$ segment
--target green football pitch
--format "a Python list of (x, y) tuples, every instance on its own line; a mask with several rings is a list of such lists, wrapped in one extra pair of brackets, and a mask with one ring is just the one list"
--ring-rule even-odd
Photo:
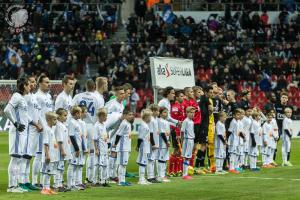
[[(171, 178), (171, 183), (164, 183), (147, 186), (143, 186), (137, 185), (138, 178), (133, 178), (127, 179), (134, 184), (130, 187), (122, 187), (112, 184), (112, 188), (90, 188), (84, 191), (61, 193), (55, 196), (43, 196), (36, 192), (32, 192), (24, 194), (16, 194), (6, 193), (7, 185), (7, 168), (9, 160), (8, 151), (8, 135), (1, 132), (0, 137), (0, 199), (13, 200), (13, 199), (24, 200), (47, 199), (62, 199), (66, 200), (83, 199), (120, 199), (124, 200), (129, 199), (156, 199), (160, 200), (167, 199), (183, 199), (187, 200), (191, 199), (220, 200), (228, 199), (229, 200), (240, 199), (244, 200), (253, 199), (266, 200), (264, 199), (277, 200), (285, 200), (289, 199), (300, 200), (300, 139), (294, 139), (292, 145), (292, 150), (291, 161), (295, 167), (279, 167), (272, 169), (264, 169), (260, 172), (247, 172), (237, 175), (228, 174), (226, 175), (204, 175), (194, 176), (194, 180), (186, 181), (179, 178)], [(138, 168), (135, 162), (137, 154), (133, 151), (130, 158), (130, 164), (127, 168), (129, 172), (138, 172)], [(280, 151), (277, 157), (277, 162), (281, 164), (281, 154)], [(133, 139), (133, 146), (135, 146), (136, 139)]]

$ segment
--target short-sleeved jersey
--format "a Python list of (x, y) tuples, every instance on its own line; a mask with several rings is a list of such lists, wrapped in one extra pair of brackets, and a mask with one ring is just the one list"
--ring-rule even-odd
[(154, 118), (152, 115), (151, 120), (149, 125), (150, 133), (153, 133), (153, 137), (155, 145), (156, 146), (160, 145), (159, 144), (159, 137), (160, 133), (158, 125), (158, 118)]
[(38, 90), (37, 94), (36, 92), (36, 97), (38, 104), (39, 105), (41, 109), (40, 116), (41, 122), (44, 128), (44, 126), (46, 126), (47, 122), (46, 124), (45, 114), (48, 112), (53, 111), (53, 103), (51, 95), (49, 93), (45, 93), (40, 90)]
[(230, 123), (230, 125), (228, 131), (232, 133), (232, 135), (231, 133), (228, 139), (228, 144), (230, 145), (237, 146), (239, 143), (238, 129), (239, 127), (238, 122), (237, 120), (233, 118)]
[(141, 148), (143, 149), (143, 153), (150, 153), (150, 132), (149, 125), (145, 122), (143, 121), (140, 126), (138, 132), (138, 138), (143, 140), (143, 141), (140, 147)]
[(99, 108), (103, 108), (105, 104), (105, 101), (103, 95), (101, 94), (97, 91), (95, 91), (94, 94), (96, 97), (97, 101), (99, 105)]
[[(70, 145), (69, 137), (68, 132), (68, 130), (65, 124), (59, 121), (58, 121), (55, 128), (55, 134), (57, 142), (59, 143), (61, 142), (63, 147), (66, 154), (64, 160), (68, 160), (72, 158), (71, 150)], [(62, 160), (63, 159), (60, 154), (60, 160)], [(60, 153), (61, 155), (61, 152)]]
[[(79, 149), (79, 151), (82, 151), (82, 140), (83, 134), (82, 134), (80, 125), (79, 121), (74, 119), (75, 118), (71, 118), (69, 122), (68, 128), (68, 132), (70, 137), (73, 136), (75, 137), (77, 145), (78, 145)], [(71, 143), (71, 151), (74, 152), (75, 152), (74, 146)]]
[(66, 93), (67, 92), (63, 91), (57, 96), (55, 103), (55, 110), (59, 109), (57, 108), (62, 108), (68, 111), (70, 111), (70, 110), (73, 105), (73, 103), (71, 95)]
[(95, 127), (95, 134), (93, 136), (93, 140), (98, 142), (98, 148), (101, 156), (102, 155), (107, 155), (108, 153), (108, 148), (109, 136), (106, 129), (105, 123), (96, 122)]
[(162, 118), (158, 118), (158, 125), (160, 134), (159, 141), (159, 148), (167, 148), (167, 146), (163, 140), (161, 136), (161, 133), (165, 133), (168, 140), (169, 140), (170, 130), (170, 122)]
[(225, 146), (225, 145), (218, 136), (220, 135), (221, 137), (222, 135), (225, 140), (226, 134), (225, 124), (220, 121), (218, 121), (215, 128), (215, 148), (224, 148)]
[(116, 133), (116, 135), (117, 135), (121, 136), (118, 144), (116, 148), (116, 150), (120, 152), (122, 151), (126, 151), (130, 152), (131, 150), (131, 135), (130, 137), (131, 131), (131, 125), (127, 120), (123, 120), (118, 129)]
[(259, 141), (261, 136), (260, 136), (262, 133), (262, 129), (259, 121), (253, 120), (251, 125), (250, 132), (252, 134), (254, 134), (254, 138), (256, 143)]
[(117, 113), (122, 114), (124, 109), (124, 105), (121, 103), (116, 100), (118, 99), (113, 99), (111, 100), (105, 104), (105, 108), (107, 109), (108, 116), (109, 115), (113, 113)]
[(48, 124), (45, 128), (43, 138), (43, 142), (44, 146), (43, 147), (42, 158), (42, 162), (44, 162), (46, 161), (45, 154), (45, 145), (47, 145), (49, 149), (50, 162), (58, 162), (59, 160), (59, 147), (55, 136), (54, 127), (49, 127)]
[(181, 128), (181, 133), (183, 133), (183, 138), (189, 139), (193, 139), (195, 138), (194, 127), (194, 123), (191, 119), (187, 118), (183, 121)]
[(269, 123), (270, 122), (265, 122), (263, 125), (262, 130), (263, 128), (263, 139), (264, 143), (265, 141), (268, 143), (268, 147), (270, 145), (271, 139), (273, 136), (273, 127), (271, 122)]
[(174, 124), (178, 123), (178, 120), (173, 119), (171, 116), (171, 105), (170, 101), (166, 98), (164, 98), (160, 100), (158, 104), (159, 107), (165, 107), (168, 111), (168, 119), (166, 119), (170, 122), (174, 123)]
[(30, 113), (31, 118), (33, 122), (37, 123), (40, 119), (40, 116), (41, 108), (38, 103), (37, 100), (36, 95), (32, 93), (29, 94), (24, 96), (25, 99), (27, 103), (28, 107), (28, 113)]
[(285, 134), (285, 130), (287, 130), (291, 133), (289, 134), (293, 134), (292, 131), (292, 126), (291, 128), (292, 124), (292, 120), (290, 118), (284, 117), (282, 125), (282, 131), (283, 135), (284, 139), (283, 137), (284, 140), (289, 138), (286, 137), (289, 137)]
[[(7, 103), (13, 107), (13, 108), (12, 112), (14, 120), (26, 126), (28, 126), (28, 123), (32, 120), (28, 112), (28, 107), (27, 103), (25, 99), (22, 95), (18, 93), (14, 93), (9, 102)], [(13, 131), (17, 131), (16, 130), (15, 126), (11, 126), (11, 130)]]
[(83, 120), (87, 123), (95, 124), (97, 120), (97, 118), (96, 114), (98, 109), (103, 107), (103, 104), (100, 104), (100, 102), (94, 92), (84, 92), (82, 93), (76, 94), (73, 99), (74, 106), (75, 105), (82, 105), (86, 107), (87, 109), (87, 115), (85, 119)]
[(278, 129), (279, 131), (277, 122), (275, 118), (273, 118), (271, 122), (273, 129), (273, 137), (274, 139), (278, 139), (279, 135)]
[(242, 120), (243, 126), (243, 133), (245, 134), (246, 138), (246, 140), (248, 140), (250, 135), (250, 130), (252, 122), (252, 119), (250, 117), (244, 116)]

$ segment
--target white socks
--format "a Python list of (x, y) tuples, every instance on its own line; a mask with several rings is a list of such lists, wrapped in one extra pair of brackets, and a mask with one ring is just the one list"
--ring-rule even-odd
[(251, 156), (249, 157), (250, 159), (250, 169), (254, 169), (258, 167), (256, 167), (257, 157), (255, 156)]
[(223, 169), (223, 165), (224, 159), (216, 158), (216, 171), (222, 171)]
[(81, 166), (76, 166), (75, 171), (75, 185), (79, 185), (82, 184), (82, 171), (83, 167)]
[(44, 174), (42, 175), (43, 189), (50, 189), (50, 175), (48, 174)]
[(91, 181), (94, 180), (94, 174), (96, 166), (94, 164), (94, 153), (89, 153), (87, 160), (86, 172), (86, 176), (90, 182)]
[(126, 170), (126, 166), (122, 165), (119, 165), (118, 169), (119, 183), (124, 182), (125, 182), (125, 176)]
[(67, 184), (68, 188), (72, 188), (70, 187), (75, 186), (75, 181), (74, 177), (76, 166), (71, 164), (69, 164), (67, 174)]
[(36, 154), (36, 155), (33, 162), (32, 169), (32, 182), (33, 186), (34, 184), (38, 184), (38, 177), (40, 172), (41, 164), (41, 160), (42, 154)]
[(115, 178), (116, 176), (116, 171), (115, 166), (116, 158), (110, 157), (109, 158), (109, 175), (111, 178)]
[(189, 163), (188, 159), (185, 159), (183, 163), (183, 176), (187, 176), (188, 174), (188, 169)]
[(11, 157), (10, 162), (8, 168), (8, 170), (9, 188), (12, 187), (16, 187), (18, 184), (17, 178), (18, 176), (18, 162), (19, 158), (13, 157)]
[(141, 166), (140, 164), (139, 169), (139, 180), (140, 182), (145, 181), (145, 176), (146, 166)]
[(154, 161), (150, 161), (149, 159), (147, 167), (147, 175), (148, 179), (150, 179), (154, 178)]
[(108, 170), (107, 166), (100, 166), (99, 168), (101, 176), (100, 177), (102, 185), (104, 183), (108, 180)]
[(236, 154), (235, 153), (231, 153), (230, 156), (230, 170), (234, 170), (236, 165)]

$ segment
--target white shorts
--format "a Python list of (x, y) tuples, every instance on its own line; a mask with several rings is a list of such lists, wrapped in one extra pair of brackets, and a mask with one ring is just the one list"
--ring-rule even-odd
[(93, 137), (93, 136), (95, 132), (95, 128), (93, 124), (88, 123), (86, 124), (87, 130), (87, 149), (92, 150), (94, 150)]
[(194, 139), (186, 139), (186, 137), (183, 141), (182, 148), (182, 157), (187, 158), (191, 158), (192, 156), (194, 145)]
[(249, 155), (254, 157), (258, 157), (259, 156), (259, 152), (257, 144), (255, 147), (252, 147), (252, 145), (249, 149)]
[(244, 145), (240, 145), (242, 146), (238, 146), (237, 149), (237, 155), (242, 156), (244, 155)]
[(158, 155), (156, 156), (158, 156), (157, 160), (160, 161), (161, 161), (165, 162), (169, 160), (169, 149), (165, 149), (167, 148), (163, 149), (158, 149)]
[(94, 165), (103, 166), (105, 167), (108, 166), (108, 162), (109, 158), (108, 159), (108, 154), (101, 154), (98, 156), (95, 155), (94, 160), (94, 162), (95, 160)]
[(64, 171), (65, 165), (65, 161), (59, 161), (57, 165), (57, 170)]
[(53, 162), (47, 163), (43, 162), (42, 164), (41, 171), (42, 174), (55, 175), (55, 171), (57, 171), (54, 169), (57, 169), (57, 164), (58, 164), (57, 162)]
[(69, 163), (73, 165), (82, 166), (84, 165), (85, 161), (84, 153), (81, 151), (79, 155), (79, 157), (77, 157), (76, 158), (75, 153), (76, 152), (72, 153), (73, 157), (70, 161)]
[(148, 158), (147, 153), (143, 153), (139, 152), (138, 154), (137, 161), (136, 159), (137, 164), (144, 166), (147, 166)]
[(214, 154), (215, 158), (221, 159), (225, 159), (226, 157), (226, 149), (224, 148), (215, 148), (214, 150)]
[(25, 134), (26, 128), (25, 131), (21, 133), (9, 130), (9, 154), (10, 156), (21, 157), (23, 155), (24, 145), (24, 144), (26, 140), (26, 136)]
[(231, 153), (237, 154), (238, 152), (237, 151), (237, 147), (233, 145), (229, 145), (228, 148), (228, 152)]
[(157, 160), (158, 156), (157, 158), (158, 150), (159, 149), (153, 149), (155, 150), (150, 149), (150, 153), (147, 155), (148, 159), (148, 160), (153, 161)]
[(38, 139), (38, 145), (36, 153), (42, 153), (43, 147), (43, 134), (45, 133), (40, 133)]
[(120, 165), (124, 165), (124, 166), (128, 165), (129, 155), (130, 153), (127, 151), (119, 151), (121, 152), (117, 152), (117, 159), (116, 163)]

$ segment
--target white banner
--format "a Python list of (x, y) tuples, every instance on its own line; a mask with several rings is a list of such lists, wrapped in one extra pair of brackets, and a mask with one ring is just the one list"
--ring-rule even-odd
[(168, 58), (166, 57), (151, 57), (150, 60), (151, 68), (152, 86), (155, 87), (164, 88), (170, 86), (174, 87), (176, 89), (183, 89), (186, 87), (190, 87), (195, 86), (195, 81), (193, 64), (193, 60), (189, 59)]

